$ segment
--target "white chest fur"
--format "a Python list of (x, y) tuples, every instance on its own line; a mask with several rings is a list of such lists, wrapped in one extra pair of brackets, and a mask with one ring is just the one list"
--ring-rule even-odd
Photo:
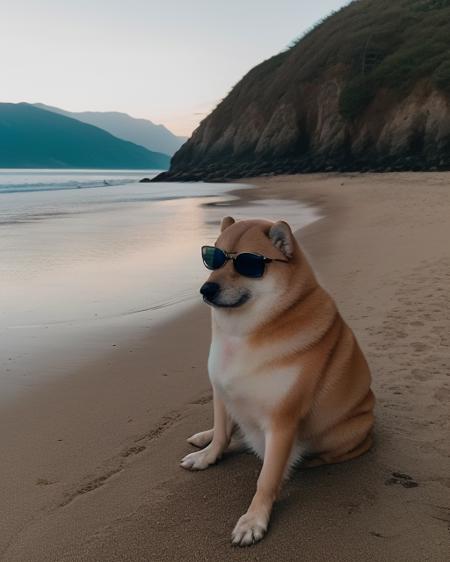
[(298, 366), (286, 368), (270, 368), (270, 361), (273, 357), (273, 349), (256, 348), (249, 345), (246, 338), (231, 336), (216, 332), (213, 337), (208, 364), (210, 379), (215, 389), (224, 401), (229, 412), (238, 423), (246, 434), (257, 430), (264, 431), (270, 422), (270, 414), (286, 396), (292, 386), (300, 374)]

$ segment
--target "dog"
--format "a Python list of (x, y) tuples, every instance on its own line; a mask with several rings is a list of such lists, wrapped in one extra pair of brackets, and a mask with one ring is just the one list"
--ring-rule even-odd
[[(319, 284), (305, 256), (287, 223), (258, 220), (234, 221), (233, 217), (224, 217), (215, 247), (204, 249), (205, 265), (214, 271), (200, 290), (205, 302), (212, 307), (212, 339), (208, 363), (209, 378), (213, 389), (214, 427), (189, 437), (188, 442), (202, 449), (183, 457), (181, 467), (191, 470), (202, 470), (217, 462), (227, 449), (237, 449), (243, 444), (255, 452), (263, 461), (254, 496), (246, 513), (238, 520), (231, 537), (233, 545), (247, 546), (261, 540), (267, 531), (272, 507), (282, 483), (296, 464), (308, 467), (347, 461), (368, 451), (372, 443), (374, 396), (370, 388), (371, 377), (368, 365), (353, 333), (341, 317), (333, 300)], [(234, 438), (239, 432), (241, 441)]]

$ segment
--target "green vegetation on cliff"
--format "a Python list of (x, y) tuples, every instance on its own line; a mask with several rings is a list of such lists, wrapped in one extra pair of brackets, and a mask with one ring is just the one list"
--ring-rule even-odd
[(339, 18), (345, 30), (347, 44), (343, 53), (335, 43), (337, 57), (336, 61), (346, 65), (349, 80), (341, 94), (341, 110), (344, 116), (353, 118), (361, 114), (376, 94), (379, 88), (388, 88), (402, 95), (409, 93), (420, 79), (430, 80), (435, 86), (450, 94), (450, 0), (410, 0), (399, 2), (379, 2), (364, 9), (365, 2), (358, 2), (350, 7), (353, 11), (350, 15), (351, 19)]

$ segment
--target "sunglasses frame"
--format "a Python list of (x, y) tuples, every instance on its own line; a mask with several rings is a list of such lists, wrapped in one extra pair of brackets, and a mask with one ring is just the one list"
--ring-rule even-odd
[[(265, 264), (273, 262), (279, 262), (288, 263), (288, 259), (273, 258), (269, 258), (263, 255), (253, 252), (228, 252), (222, 249), (215, 246), (205, 245), (201, 247), (202, 260), (205, 266), (208, 270), (213, 271), (220, 269), (225, 266), (226, 263), (231, 260), (233, 263), (234, 268), (239, 274), (249, 278), (260, 278), (264, 276), (265, 270)], [(252, 276), (244, 275), (237, 270), (236, 265), (236, 260), (239, 256), (244, 254), (247, 254), (258, 257), (263, 258), (264, 267), (262, 271), (261, 275), (256, 276)], [(211, 248), (219, 251), (223, 253), (225, 257), (225, 260), (222, 265), (216, 268), (210, 268), (206, 263), (203, 257), (203, 250), (206, 248)]]

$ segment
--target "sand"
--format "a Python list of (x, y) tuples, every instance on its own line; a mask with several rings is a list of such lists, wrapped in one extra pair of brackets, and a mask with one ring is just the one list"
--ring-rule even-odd
[(0, 410), (2, 457), (0, 464), (2, 518), (0, 534), (0, 556), (3, 561), (118, 561), (231, 560), (442, 561), (448, 558), (448, 535), (450, 518), (449, 433), (450, 371), (450, 221), (450, 173), (414, 174), (284, 176), (249, 180), (260, 188), (241, 195), (253, 198), (294, 198), (320, 207), (324, 217), (297, 233), (321, 280), (335, 298), (342, 313), (355, 332), (371, 365), (377, 402), (376, 444), (369, 454), (349, 463), (296, 472), (285, 486), (275, 510), (266, 540), (248, 549), (231, 548), (229, 537), (234, 523), (245, 510), (253, 493), (260, 462), (250, 454), (229, 456), (203, 473), (189, 473), (179, 468), (179, 459), (190, 450), (184, 438), (211, 425), (211, 396), (205, 368), (209, 338), (209, 309), (200, 304), (177, 318), (134, 338), (128, 336), (106, 355), (69, 377), (40, 385), (23, 400)]

